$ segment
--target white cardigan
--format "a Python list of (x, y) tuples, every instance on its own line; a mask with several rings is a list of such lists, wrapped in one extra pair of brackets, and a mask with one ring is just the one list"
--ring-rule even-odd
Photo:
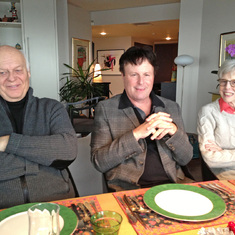
[[(220, 179), (235, 179), (235, 114), (230, 114), (224, 111), (220, 112), (220, 108), (218, 100), (213, 102), (202, 107), (203, 108), (199, 111), (198, 118), (197, 131), (198, 133), (199, 145), (202, 156), (205, 161), (209, 166), (215, 175)], [(216, 144), (224, 150), (215, 152), (205, 150), (205, 144), (209, 141), (207, 140), (212, 140), (216, 142)]]

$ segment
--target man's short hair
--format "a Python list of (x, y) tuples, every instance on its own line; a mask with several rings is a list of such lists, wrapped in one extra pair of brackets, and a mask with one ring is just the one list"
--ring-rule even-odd
[(141, 64), (144, 60), (147, 60), (154, 68), (154, 76), (156, 73), (157, 67), (156, 56), (151, 47), (146, 46), (144, 47), (140, 47), (132, 46), (134, 47), (130, 47), (127, 51), (123, 53), (119, 60), (119, 69), (122, 74), (125, 75), (125, 73), (124, 66), (128, 64), (135, 65)]

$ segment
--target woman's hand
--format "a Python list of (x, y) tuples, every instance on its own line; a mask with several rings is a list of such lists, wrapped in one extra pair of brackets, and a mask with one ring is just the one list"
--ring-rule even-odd
[(214, 151), (214, 152), (218, 151), (222, 151), (223, 149), (217, 145), (214, 141), (210, 140), (208, 140), (208, 144), (205, 144), (205, 149), (209, 151)]

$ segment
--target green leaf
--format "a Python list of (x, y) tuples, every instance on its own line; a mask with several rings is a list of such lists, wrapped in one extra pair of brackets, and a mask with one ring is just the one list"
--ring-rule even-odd
[[(60, 89), (59, 94), (61, 98), (61, 101), (71, 102), (75, 102), (81, 100), (82, 100), (93, 97), (94, 92), (99, 95), (102, 95), (102, 87), (93, 84), (94, 71), (93, 70), (91, 71), (92, 67), (96, 60), (97, 59), (93, 60), (91, 64), (89, 64), (87, 69), (85, 70), (80, 66), (78, 64), (78, 69), (76, 69), (67, 64), (63, 65), (68, 68), (71, 72), (66, 72), (62, 74), (64, 76), (59, 80), (62, 80), (66, 79), (65, 83), (64, 84)], [(100, 71), (110, 70), (108, 69), (102, 69)]]

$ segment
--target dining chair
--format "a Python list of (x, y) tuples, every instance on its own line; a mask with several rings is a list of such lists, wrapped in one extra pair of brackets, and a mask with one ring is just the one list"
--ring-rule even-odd
[(78, 143), (78, 155), (74, 162), (69, 166), (69, 169), (73, 178), (74, 182), (79, 194), (79, 196), (85, 196), (105, 193), (108, 192), (106, 187), (106, 183), (104, 180), (103, 174), (95, 169), (90, 160), (90, 148), (91, 132), (89, 135), (77, 139)]
[(191, 161), (197, 161), (198, 164), (200, 164), (201, 176), (202, 180), (205, 181), (216, 180), (218, 179), (214, 173), (213, 173), (208, 165), (204, 160), (202, 156), (201, 152), (199, 148), (198, 137), (198, 135), (194, 133), (187, 133), (189, 137), (190, 143), (192, 144), (193, 148), (193, 160)]
[(93, 98), (71, 103), (66, 103), (66, 108), (68, 112), (71, 122), (76, 132), (77, 133), (81, 133), (83, 137), (84, 136), (85, 136), (93, 131), (94, 115), (94, 109), (98, 102), (105, 99), (107, 97), (93, 97)]
[(200, 156), (201, 158), (201, 168), (203, 181), (205, 181), (218, 180), (218, 179), (214, 173), (212, 171), (208, 165), (204, 160), (202, 156)]

